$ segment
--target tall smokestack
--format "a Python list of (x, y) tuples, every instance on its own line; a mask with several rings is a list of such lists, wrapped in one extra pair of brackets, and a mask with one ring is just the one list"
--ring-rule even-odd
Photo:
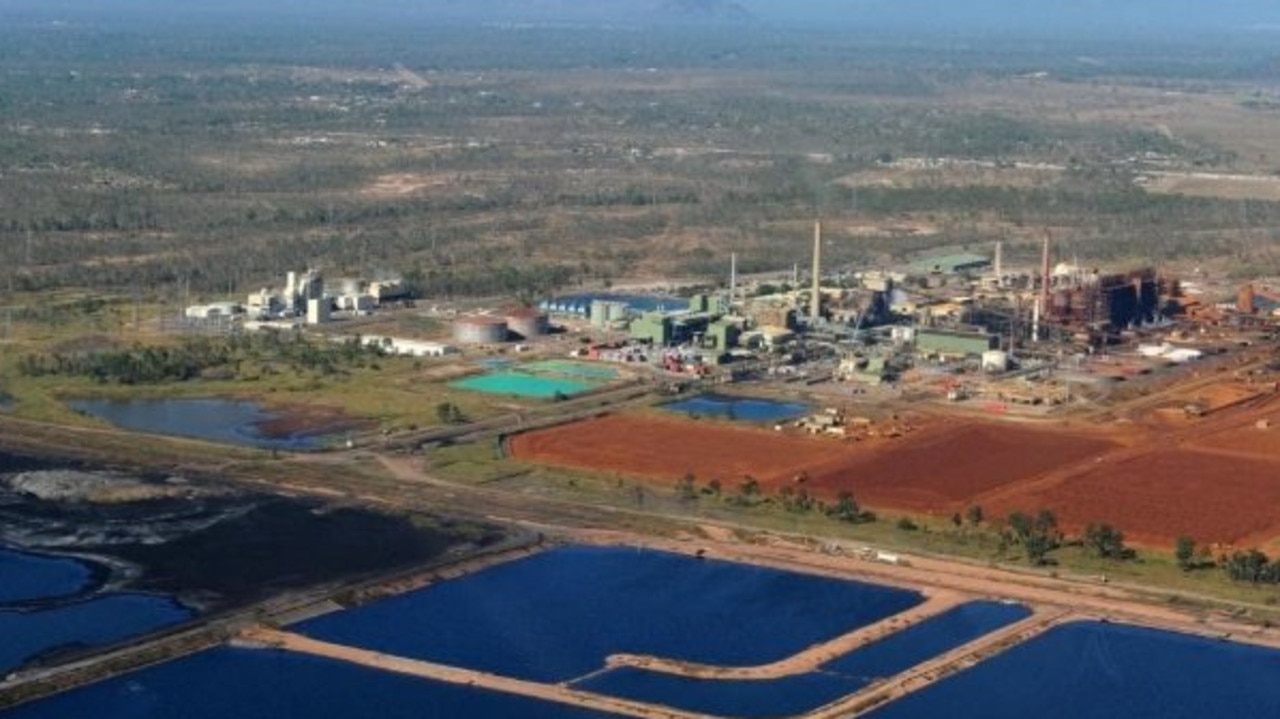
[(1047, 317), (1049, 308), (1050, 260), (1050, 234), (1046, 231), (1043, 244), (1040, 289), (1033, 308), (1032, 329), (1032, 341), (1038, 343), (1040, 339), (1040, 325), (1042, 317)]
[(736, 297), (737, 274), (736, 253), (731, 253), (731, 271), (729, 291), (729, 305), (732, 306)]
[(1003, 271), (1002, 242), (997, 241), (995, 245), (994, 264), (994, 271), (996, 279), (997, 288), (1003, 286)]
[(809, 317), (811, 324), (816, 323), (820, 312), (820, 293), (821, 259), (822, 226), (820, 221), (815, 222), (812, 277), (812, 286)]
[(1042, 256), (1042, 271), (1040, 296), (1042, 303), (1042, 310), (1047, 310), (1048, 304), (1050, 277), (1050, 235), (1046, 232), (1043, 245)]

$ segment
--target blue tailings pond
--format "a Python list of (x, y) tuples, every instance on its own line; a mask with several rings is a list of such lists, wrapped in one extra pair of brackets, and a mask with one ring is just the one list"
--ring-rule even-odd
[(950, 610), (857, 650), (823, 666), (820, 671), (777, 680), (723, 681), (694, 679), (630, 668), (611, 670), (576, 684), (575, 688), (695, 711), (733, 717), (772, 717), (802, 714), (858, 691), (875, 680), (892, 676), (933, 657), (981, 637), (995, 630), (1030, 616), (1030, 610), (1022, 605), (993, 602), (973, 602)]
[(271, 719), (302, 717), (309, 719), (465, 719), (513, 718), (525, 719), (605, 719), (606, 715), (567, 706), (417, 678), (309, 656), (266, 650), (219, 648), (145, 669), (4, 712), (5, 719)]
[(723, 681), (695, 679), (622, 667), (573, 685), (577, 689), (658, 704), (690, 711), (728, 717), (764, 718), (794, 716), (822, 706), (859, 690), (863, 685), (859, 682), (824, 673), (808, 673), (776, 680), (735, 680)]
[(811, 406), (806, 404), (765, 399), (736, 397), (708, 394), (668, 403), (661, 405), (664, 410), (686, 414), (692, 417), (704, 416), (749, 422), (774, 423), (802, 416), (810, 412)]
[(166, 597), (137, 594), (108, 593), (99, 595), (87, 594), (95, 589), (94, 572), (90, 567), (76, 560), (49, 557), (0, 547), (0, 676), (42, 655), (59, 650), (98, 646), (117, 642), (187, 620), (193, 615), (188, 609)]
[(768, 663), (902, 611), (923, 601), (916, 592), (659, 552), (567, 546), (466, 577), (303, 623), (292, 630), (327, 641), (538, 681), (565, 682), (602, 669), (609, 654), (627, 652), (712, 664), (745, 665)]
[(1202, 719), (1219, 716), (1258, 719), (1280, 715), (1280, 651), (1135, 627), (1095, 622), (1080, 622), (1057, 627), (1037, 638), (890, 704), (868, 716), (874, 719), (932, 719), (945, 716), (979, 716), (985, 719)]
[(80, 561), (30, 553), (0, 547), (0, 606), (16, 602), (54, 598), (74, 595), (90, 588), (93, 578), (91, 569)]
[(991, 632), (1027, 618), (1032, 612), (1023, 605), (983, 601), (961, 605), (930, 619), (895, 633), (828, 663), (823, 668), (827, 671), (846, 676), (868, 683), (872, 680), (894, 676), (922, 662), (975, 640)]
[(313, 435), (268, 436), (259, 429), (262, 424), (277, 417), (256, 403), (248, 401), (202, 398), (203, 399), (118, 400), (75, 400), (68, 403), (72, 409), (106, 421), (119, 428), (149, 433), (193, 438), (234, 445), (294, 451), (318, 449), (324, 445), (324, 438)]
[[(1025, 607), (992, 602), (967, 603), (827, 663), (813, 673), (760, 682), (693, 680), (629, 668), (602, 671), (607, 655), (624, 652), (713, 664), (747, 666), (774, 661), (916, 605), (922, 597), (908, 591), (657, 552), (610, 548), (567, 547), (298, 624), (290, 630), (329, 641), (541, 682), (566, 682), (579, 689), (730, 717), (776, 717), (807, 712), (1029, 615)], [(1280, 717), (1280, 651), (1111, 624), (1083, 622), (1065, 625), (875, 711), (875, 719), (931, 719), (954, 716), (1019, 719), (1187, 719), (1222, 716)], [(5, 719), (117, 719), (328, 718), (517, 717), (524, 719), (588, 719), (604, 715), (565, 706), (274, 650), (223, 647), (148, 668), (5, 712)]]

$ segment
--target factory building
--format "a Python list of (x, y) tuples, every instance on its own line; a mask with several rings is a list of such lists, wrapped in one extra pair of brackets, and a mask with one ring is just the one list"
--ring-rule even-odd
[(187, 319), (199, 320), (218, 319), (228, 318), (242, 314), (245, 310), (239, 305), (232, 302), (218, 302), (205, 305), (193, 305), (185, 308), (184, 315)]
[(794, 306), (774, 300), (755, 300), (748, 305), (746, 313), (753, 321), (756, 326), (783, 328), (789, 330), (794, 330), (798, 327), (797, 312)]
[(453, 326), (453, 334), (454, 340), (461, 344), (494, 344), (506, 342), (508, 337), (508, 324), (505, 319), (489, 316), (471, 316), (458, 319)]
[(589, 317), (592, 326), (602, 328), (608, 327), (614, 323), (626, 319), (629, 315), (630, 307), (627, 302), (615, 300), (595, 299), (590, 302)]
[(459, 353), (458, 348), (451, 345), (435, 342), (423, 341), (389, 337), (366, 337), (364, 341), (366, 345), (378, 347), (390, 354), (402, 356), (423, 357), (441, 357)]
[(305, 273), (287, 272), (284, 299), (286, 310), (295, 313), (307, 312), (310, 300), (319, 300), (324, 298), (324, 284), (323, 277), (316, 270), (308, 269)]
[(370, 312), (375, 308), (376, 304), (373, 296), (362, 294), (345, 294), (335, 299), (337, 309), (344, 311), (363, 313)]
[(919, 328), (916, 333), (915, 340), (917, 353), (924, 356), (946, 359), (956, 359), (970, 357), (982, 357), (986, 352), (999, 349), (999, 336), (979, 331), (958, 331), (927, 328)]
[(724, 320), (718, 320), (709, 324), (703, 338), (703, 348), (724, 351), (738, 345), (741, 334), (741, 329), (737, 324)]
[(630, 334), (633, 340), (651, 343), (655, 346), (666, 346), (675, 343), (675, 320), (673, 315), (656, 312), (648, 312), (633, 320), (630, 326)]
[(280, 297), (267, 288), (263, 288), (257, 292), (248, 295), (246, 304), (247, 312), (255, 318), (267, 318), (277, 315), (283, 311), (284, 307)]
[(316, 298), (306, 300), (306, 322), (310, 325), (317, 325), (329, 322), (331, 310), (331, 302), (323, 298)]
[(369, 284), (369, 295), (373, 298), (376, 303), (381, 304), (408, 298), (409, 294), (408, 288), (401, 281), (376, 281)]
[(1152, 323), (1161, 312), (1160, 283), (1153, 269), (1145, 269), (1122, 274), (1094, 275), (1075, 281), (1059, 283), (1058, 288), (1049, 293), (1045, 313), (1048, 320), (1066, 324), (1072, 323), (1104, 325), (1113, 330), (1120, 330), (1131, 326)]

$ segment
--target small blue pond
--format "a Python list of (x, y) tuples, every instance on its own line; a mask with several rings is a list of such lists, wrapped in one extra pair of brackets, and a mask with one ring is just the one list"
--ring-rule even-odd
[(517, 717), (521, 719), (606, 719), (606, 715), (570, 707), (412, 677), (304, 655), (262, 650), (218, 648), (111, 679), (5, 712), (5, 719), (218, 719), (278, 719), (289, 716), (311, 719), (347, 719), (369, 717), (381, 719), (433, 719)]
[(1117, 719), (1202, 719), (1209, 717), (1263, 718), (1280, 716), (1280, 651), (1121, 625), (1085, 622), (1056, 627), (1039, 638), (1000, 654), (972, 668), (947, 678), (919, 693), (911, 694), (869, 715), (875, 719), (932, 719), (936, 717), (967, 715), (993, 719)]
[(90, 568), (80, 561), (39, 555), (0, 547), (0, 606), (11, 603), (71, 596), (88, 589), (93, 577)]
[(626, 549), (567, 547), (490, 569), (475, 575), (302, 623), (293, 629), (318, 639), (540, 681), (568, 681), (603, 668), (606, 656), (619, 652), (647, 654), (711, 664), (754, 665), (782, 659), (810, 646), (910, 608), (922, 601), (919, 594), (897, 589), (665, 553)]
[(323, 447), (323, 438), (312, 435), (298, 434), (281, 437), (266, 436), (258, 429), (262, 423), (276, 418), (255, 402), (207, 398), (197, 399), (130, 400), (75, 400), (68, 403), (72, 409), (106, 421), (122, 429), (158, 434), (196, 438), (220, 443), (269, 449), (308, 450)]
[(664, 410), (681, 413), (691, 416), (704, 416), (751, 422), (773, 423), (802, 416), (810, 412), (811, 406), (806, 404), (755, 398), (746, 398), (707, 394), (660, 405)]
[(579, 689), (697, 712), (729, 717), (758, 718), (792, 716), (808, 712), (859, 690), (864, 684), (850, 679), (822, 673), (804, 674), (772, 681), (754, 681), (746, 680), (724, 681), (701, 680), (628, 668), (612, 670), (575, 685)]
[(902, 630), (824, 665), (825, 670), (868, 682), (875, 679), (893, 676), (931, 658), (949, 651), (998, 629), (1029, 617), (1032, 612), (1023, 605), (984, 601), (969, 603), (952, 609), (930, 619)]

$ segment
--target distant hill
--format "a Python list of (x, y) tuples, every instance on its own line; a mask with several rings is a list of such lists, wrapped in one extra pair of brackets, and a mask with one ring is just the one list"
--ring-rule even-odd
[(755, 16), (739, 3), (732, 0), (664, 0), (655, 8), (655, 12), (661, 17), (673, 19), (694, 19), (735, 22), (752, 22), (756, 20)]

